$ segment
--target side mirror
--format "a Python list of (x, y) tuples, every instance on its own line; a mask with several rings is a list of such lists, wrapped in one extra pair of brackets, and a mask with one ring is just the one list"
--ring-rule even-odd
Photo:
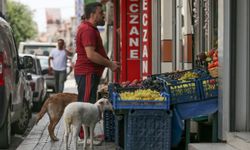
[(48, 74), (48, 69), (43, 69), (42, 71), (42, 75)]
[(32, 76), (29, 72), (26, 76), (27, 81), (28, 80), (32, 80)]
[(34, 64), (33, 62), (33, 58), (30, 56), (23, 56), (23, 65), (24, 69), (32, 68)]

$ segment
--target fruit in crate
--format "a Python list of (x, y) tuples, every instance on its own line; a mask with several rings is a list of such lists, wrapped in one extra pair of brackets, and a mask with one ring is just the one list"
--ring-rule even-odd
[(215, 50), (212, 54), (212, 51), (210, 55), (211, 61), (208, 62), (208, 67), (207, 67), (209, 72), (212, 77), (218, 77), (218, 68), (219, 64), (218, 57), (218, 50)]
[(121, 87), (125, 88), (126, 87), (140, 87), (141, 86), (141, 82), (139, 80), (135, 79), (134, 80), (130, 82), (131, 81), (126, 81), (121, 83)]
[(213, 57), (214, 53), (218, 50), (213, 49), (210, 49), (207, 53), (207, 57)]
[(124, 92), (120, 93), (120, 96), (121, 100), (158, 100), (162, 101), (165, 100), (164, 97), (162, 97), (160, 93), (156, 91), (149, 89), (139, 89), (133, 92)]
[(141, 82), (141, 87), (144, 89), (149, 89), (154, 90), (160, 92), (162, 91), (164, 87), (162, 86), (162, 82), (158, 80), (151, 78), (153, 77), (149, 77), (145, 79)]
[(208, 69), (216, 67), (218, 67), (219, 63), (218, 62), (218, 50), (211, 49), (211, 51), (210, 49), (207, 53), (207, 57), (206, 60), (208, 63), (208, 68), (207, 66)]
[(182, 81), (186, 81), (186, 80), (198, 78), (199, 76), (197, 73), (188, 71), (189, 72), (186, 72), (183, 76), (178, 79), (178, 80)]

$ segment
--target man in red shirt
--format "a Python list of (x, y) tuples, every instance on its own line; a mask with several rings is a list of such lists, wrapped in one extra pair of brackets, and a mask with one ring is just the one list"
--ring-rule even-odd
[[(110, 68), (113, 72), (120, 68), (120, 63), (114, 61), (110, 61), (105, 51), (100, 34), (96, 26), (103, 26), (105, 23), (104, 18), (104, 14), (102, 8), (102, 4), (97, 2), (94, 3), (90, 3), (85, 6), (85, 20), (79, 25), (76, 37), (76, 49), (77, 57), (74, 70), (75, 78), (77, 84), (78, 94), (78, 101), (94, 103), (96, 102), (96, 94), (99, 82), (104, 69), (106, 67)], [(83, 138), (83, 132), (81, 128), (80, 138)]]
[(95, 103), (96, 101), (96, 94), (98, 85), (102, 74), (105, 67), (109, 67), (112, 71), (116, 71), (120, 66), (118, 62), (110, 61), (105, 51), (100, 34), (96, 26), (103, 26), (105, 23), (104, 18), (104, 14), (102, 8), (102, 4), (97, 2), (89, 4), (85, 6), (85, 15), (86, 19), (79, 25), (76, 37), (76, 48), (77, 58), (75, 66), (75, 78), (77, 83), (78, 89), (78, 101), (82, 101), (86, 102)]

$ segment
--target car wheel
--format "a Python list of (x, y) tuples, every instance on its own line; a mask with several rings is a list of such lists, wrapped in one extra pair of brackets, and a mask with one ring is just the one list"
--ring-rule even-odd
[(23, 134), (26, 130), (28, 126), (30, 117), (31, 115), (31, 111), (28, 105), (28, 103), (25, 99), (24, 101), (24, 105), (22, 111), (21, 110), (21, 115), (17, 122), (14, 123), (13, 126), (14, 133), (21, 134)]
[(10, 106), (7, 111), (6, 117), (3, 125), (1, 129), (0, 127), (0, 148), (7, 149), (9, 147), (11, 140), (11, 117)]

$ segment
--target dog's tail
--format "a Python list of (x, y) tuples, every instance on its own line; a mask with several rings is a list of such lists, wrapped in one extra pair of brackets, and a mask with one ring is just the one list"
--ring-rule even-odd
[(47, 111), (47, 105), (48, 107), (50, 96), (45, 102), (42, 107), (39, 113), (37, 113), (36, 118), (36, 125), (39, 121), (44, 115)]

